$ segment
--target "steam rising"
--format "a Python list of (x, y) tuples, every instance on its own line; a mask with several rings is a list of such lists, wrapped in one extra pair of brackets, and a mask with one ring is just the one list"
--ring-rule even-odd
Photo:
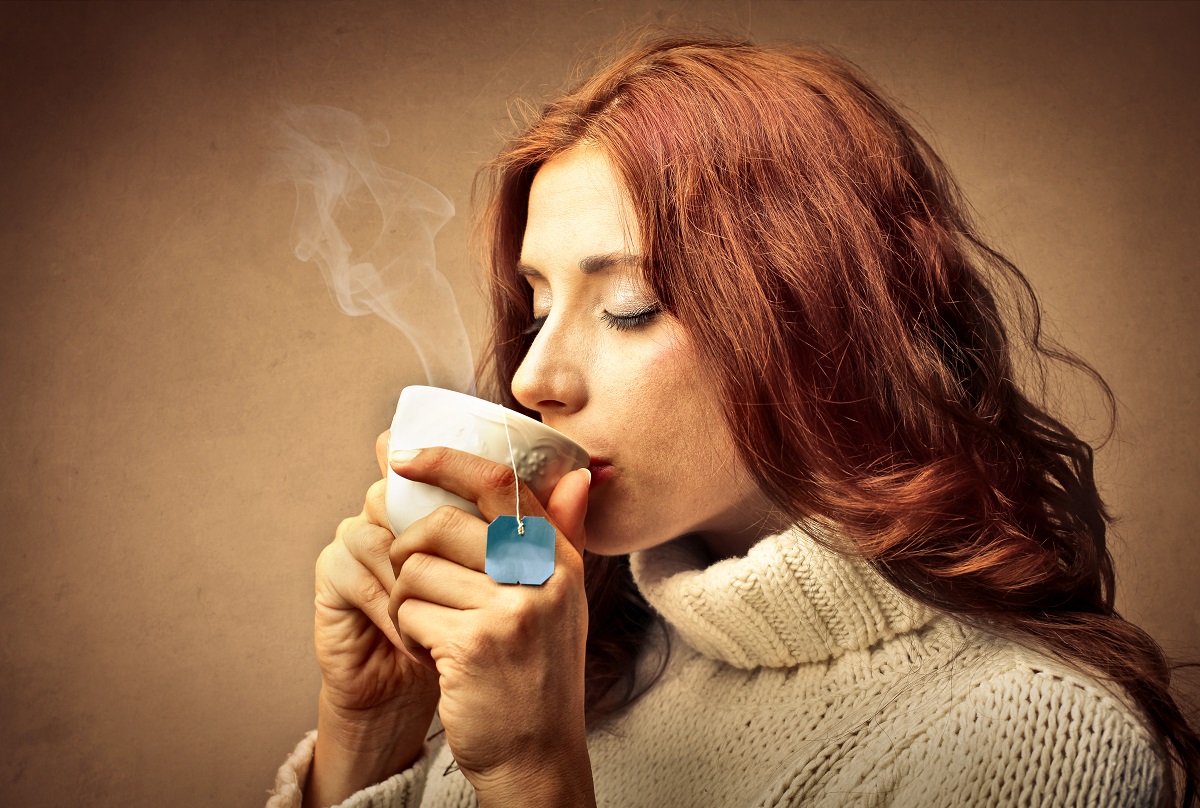
[[(353, 317), (375, 313), (408, 337), (421, 360), (428, 385), (474, 393), (473, 363), (469, 340), (450, 285), (435, 265), (434, 235), (454, 215), (453, 203), (431, 185), (374, 161), (371, 148), (387, 145), (388, 135), (381, 129), (369, 130), (357, 116), (345, 110), (324, 106), (287, 107), (279, 123), (282, 143), (278, 153), (297, 193), (297, 206), (291, 230), (291, 244), (298, 259), (317, 262), (339, 309)], [(378, 222), (371, 235), (352, 245), (346, 234)]]

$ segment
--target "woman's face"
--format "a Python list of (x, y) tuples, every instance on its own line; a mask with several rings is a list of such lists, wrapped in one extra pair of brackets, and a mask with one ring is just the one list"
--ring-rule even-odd
[(699, 534), (717, 558), (743, 554), (757, 539), (782, 527), (735, 451), (713, 394), (680, 323), (663, 311), (643, 281), (637, 260), (640, 241), (632, 208), (606, 157), (598, 149), (579, 147), (548, 162), (538, 171), (532, 185), (519, 269), (531, 285), (536, 336), (511, 385), (521, 404), (539, 412), (544, 422), (575, 440), (591, 453), (593, 478), (586, 523), (588, 551), (614, 556), (650, 547), (686, 534)]

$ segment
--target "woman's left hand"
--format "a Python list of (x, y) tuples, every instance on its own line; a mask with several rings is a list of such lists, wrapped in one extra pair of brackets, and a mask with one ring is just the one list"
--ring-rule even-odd
[(588, 470), (576, 470), (562, 478), (543, 506), (522, 482), (520, 486), (520, 515), (547, 517), (556, 529), (554, 572), (541, 586), (496, 584), (484, 571), (488, 524), (500, 514), (514, 515), (516, 490), (512, 468), (467, 453), (446, 448), (430, 448), (405, 461), (392, 460), (392, 468), (406, 479), (434, 485), (476, 504), (484, 520), (448, 505), (415, 522), (397, 537), (391, 548), (392, 565), (397, 577), (388, 608), (407, 652), (438, 672), (441, 695), (439, 713), (451, 752), (483, 805), (594, 804), (584, 725), (584, 664), (588, 617), (583, 571), (584, 526), (590, 481)]

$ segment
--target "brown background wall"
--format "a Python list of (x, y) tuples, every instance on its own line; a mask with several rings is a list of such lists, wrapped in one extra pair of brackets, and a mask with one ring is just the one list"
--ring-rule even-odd
[(421, 380), (411, 351), (399, 333), (373, 318), (351, 319), (333, 309), (317, 270), (294, 260), (286, 243), (294, 199), (290, 188), (263, 180), (277, 102), (332, 104), (385, 124), (393, 138), (379, 159), (441, 188), (461, 211), (439, 238), (440, 261), (477, 336), (482, 310), (465, 244), (468, 187), (475, 168), (496, 149), (512, 97), (541, 98), (559, 87), (574, 56), (637, 22), (703, 21), (761, 38), (828, 42), (861, 65), (917, 116), (958, 174), (994, 240), (1029, 273), (1062, 340), (1095, 362), (1122, 401), (1122, 431), (1101, 456), (1101, 484), (1122, 519), (1117, 540), (1122, 610), (1176, 653), (1200, 651), (1200, 598), (1196, 586), (1200, 437), (1196, 419), (1198, 364), (1198, 134), (1196, 8), (1167, 4), (1093, 5), (740, 2), (497, 3), (3, 5), (0, 14), (0, 501), (4, 559), (0, 566), (0, 803), (11, 805), (260, 805), (277, 764), (314, 719), (318, 677), (310, 646), (312, 564), (340, 518), (356, 511), (376, 471), (371, 447), (403, 385)]

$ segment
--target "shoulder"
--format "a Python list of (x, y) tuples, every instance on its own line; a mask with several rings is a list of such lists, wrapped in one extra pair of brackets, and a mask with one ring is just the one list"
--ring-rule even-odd
[[(980, 633), (980, 642), (991, 647), (986, 663), (960, 683), (961, 688), (942, 714), (930, 722), (905, 755), (911, 775), (924, 777), (922, 788), (939, 791), (939, 779), (960, 799), (969, 793), (972, 804), (1127, 806), (1154, 805), (1161, 788), (1163, 769), (1151, 737), (1128, 698), (1114, 685), (1051, 657)], [(927, 804), (953, 804), (930, 795)]]

